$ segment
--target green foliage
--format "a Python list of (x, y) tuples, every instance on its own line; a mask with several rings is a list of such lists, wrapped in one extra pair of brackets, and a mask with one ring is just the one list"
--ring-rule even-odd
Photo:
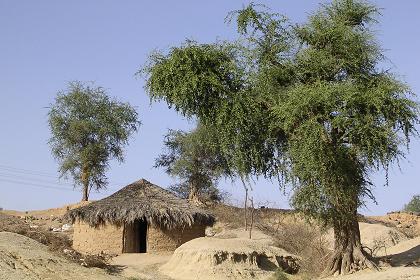
[[(259, 63), (264, 62), (275, 62), (279, 60), (278, 54), (284, 52), (289, 51), (291, 47), (290, 35), (287, 18), (276, 13), (271, 13), (268, 8), (263, 5), (257, 5), (252, 3), (243, 9), (229, 13), (228, 20), (230, 23), (236, 16), (236, 21), (238, 33), (245, 37), (248, 43), (246, 48), (238, 46), (244, 56), (244, 53), (248, 58), (248, 63), (254, 64), (253, 62)], [(256, 8), (261, 8), (263, 11), (257, 11)], [(251, 47), (252, 51), (247, 50), (247, 47)]]
[(188, 116), (199, 114), (200, 115), (212, 116), (212, 110), (206, 110), (207, 107), (217, 106), (221, 97), (237, 89), (241, 84), (234, 64), (232, 60), (232, 55), (225, 46), (213, 45), (199, 45), (189, 41), (185, 45), (178, 48), (172, 48), (168, 56), (159, 53), (155, 53), (150, 56), (150, 65), (139, 71), (149, 74), (149, 78), (147, 82), (151, 98), (155, 100), (163, 99), (177, 110)]
[(236, 17), (241, 40), (231, 43), (205, 45), (189, 42), (184, 46), (172, 48), (168, 53), (162, 53), (152, 56), (149, 65), (143, 71), (148, 80), (146, 88), (152, 99), (164, 100), (178, 111), (189, 116), (195, 116), (206, 125), (215, 127), (223, 154), (230, 169), (241, 174), (278, 178), (282, 186), (292, 185), (294, 192), (291, 202), (295, 208), (326, 223), (340, 222), (344, 224), (353, 222), (357, 208), (363, 204), (366, 197), (372, 198), (369, 175), (372, 171), (389, 165), (403, 156), (410, 137), (417, 134), (415, 127), (418, 122), (418, 105), (412, 99), (409, 87), (399, 80), (390, 71), (381, 69), (384, 57), (371, 29), (377, 15), (377, 8), (364, 1), (354, 0), (335, 0), (310, 16), (306, 24), (296, 25), (288, 24), (285, 18), (266, 10), (258, 11), (259, 6), (253, 4), (230, 15)]
[(420, 195), (414, 195), (412, 199), (411, 199), (409, 203), (404, 206), (404, 211), (407, 212), (415, 212), (420, 213)]
[(226, 164), (221, 154), (214, 131), (199, 124), (197, 128), (190, 132), (185, 132), (177, 130), (170, 130), (165, 137), (165, 145), (168, 152), (160, 155), (156, 160), (155, 167), (161, 167), (165, 168), (166, 173), (181, 180), (178, 184), (171, 186), (171, 190), (181, 197), (186, 198), (193, 198), (190, 196), (199, 196), (194, 198), (201, 200), (221, 201), (224, 195), (217, 189), (217, 180), (226, 172)]
[(284, 272), (279, 268), (280, 269), (277, 269), (274, 273), (269, 279), (272, 280), (285, 280), (289, 279), (286, 273)]
[(71, 82), (65, 91), (59, 92), (48, 114), (48, 120), (52, 136), (49, 141), (53, 155), (60, 163), (59, 173), (63, 176), (68, 174), (72, 176), (76, 184), (80, 184), (85, 188), (93, 188), (97, 190), (106, 187), (107, 182), (105, 174), (110, 160), (115, 159), (120, 162), (124, 160), (123, 149), (132, 133), (136, 132), (139, 126), (138, 115), (134, 108), (127, 103), (122, 103), (110, 98), (102, 87), (92, 87), (79, 82)]

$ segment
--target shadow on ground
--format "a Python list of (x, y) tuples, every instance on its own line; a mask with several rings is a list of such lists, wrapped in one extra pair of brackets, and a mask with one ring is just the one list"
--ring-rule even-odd
[(418, 245), (406, 251), (388, 256), (391, 260), (391, 265), (394, 266), (420, 266), (420, 245)]
[(120, 275), (127, 266), (121, 265), (108, 265), (106, 268), (106, 270), (109, 274), (114, 275)]

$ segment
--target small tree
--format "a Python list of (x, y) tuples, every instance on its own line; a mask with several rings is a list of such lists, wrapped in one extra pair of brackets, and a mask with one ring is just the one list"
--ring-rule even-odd
[(106, 187), (107, 181), (105, 173), (111, 159), (123, 162), (123, 147), (128, 144), (128, 140), (132, 133), (136, 132), (140, 124), (136, 110), (127, 103), (122, 103), (110, 98), (102, 87), (93, 87), (77, 81), (70, 83), (65, 91), (59, 92), (49, 111), (48, 120), (52, 136), (49, 141), (53, 155), (60, 163), (59, 172), (61, 177), (69, 174), (73, 177), (75, 184), (82, 186), (82, 201), (87, 201), (92, 188), (99, 190)]
[(409, 203), (404, 206), (404, 211), (407, 212), (416, 212), (420, 213), (420, 195), (414, 195), (410, 201)]
[(170, 130), (165, 137), (164, 144), (168, 152), (160, 155), (156, 160), (155, 167), (161, 167), (165, 168), (166, 173), (181, 180), (178, 184), (172, 186), (171, 190), (180, 196), (195, 202), (204, 202), (205, 200), (218, 201), (222, 200), (222, 195), (217, 186), (217, 182), (223, 172), (224, 159), (220, 155), (217, 145), (217, 140), (213, 137), (211, 129), (199, 125), (196, 129), (188, 133), (177, 130)]

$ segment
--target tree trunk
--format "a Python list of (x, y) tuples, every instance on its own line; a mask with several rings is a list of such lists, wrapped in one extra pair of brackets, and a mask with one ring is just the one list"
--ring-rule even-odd
[(198, 191), (197, 185), (193, 182), (190, 182), (189, 185), (189, 194), (188, 198), (191, 202), (198, 203), (200, 202)]
[(89, 195), (89, 174), (88, 169), (87, 167), (83, 167), (82, 173), (81, 175), (81, 179), (83, 186), (82, 194), (83, 194), (81, 202), (82, 201), (88, 201)]
[(357, 213), (355, 210), (350, 220), (342, 221), (335, 221), (333, 226), (335, 241), (334, 252), (326, 268), (323, 273), (323, 276), (346, 274), (352, 273), (362, 269), (368, 268), (377, 270), (377, 266), (372, 261), (371, 257), (363, 250), (360, 237), (359, 225), (357, 219)]
[(245, 194), (244, 211), (244, 218), (245, 226), (245, 230), (246, 232), (248, 228), (248, 224), (247, 209), (248, 194), (248, 190), (245, 186)]
[(88, 186), (84, 185), (83, 188), (83, 196), (81, 201), (83, 202), (84, 201), (88, 201), (88, 195), (89, 197), (88, 192)]
[(250, 216), (251, 218), (249, 232), (249, 239), (253, 238), (252, 237), (252, 231), (254, 223), (254, 215), (255, 211), (253, 199), (252, 197), (250, 200)]

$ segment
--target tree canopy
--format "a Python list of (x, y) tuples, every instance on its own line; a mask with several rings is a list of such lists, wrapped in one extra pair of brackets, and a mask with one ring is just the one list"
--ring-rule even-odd
[(164, 142), (166, 151), (157, 158), (155, 166), (164, 168), (167, 174), (178, 179), (178, 183), (170, 187), (171, 190), (181, 197), (190, 199), (195, 202), (220, 201), (223, 199), (223, 194), (217, 187), (217, 182), (227, 169), (225, 161), (221, 154), (215, 134), (212, 130), (199, 124), (194, 130), (187, 132), (176, 130), (170, 130), (165, 136)]
[(404, 211), (409, 212), (415, 212), (420, 213), (420, 195), (414, 195), (410, 201), (404, 206)]
[(142, 70), (147, 78), (146, 89), (152, 100), (164, 100), (182, 114), (196, 117), (205, 125), (215, 127), (228, 166), (242, 174), (279, 178), (280, 184), (292, 186), (293, 192), (291, 203), (296, 209), (333, 227), (336, 239), (335, 252), (327, 269), (327, 274), (345, 273), (373, 265), (361, 247), (357, 216), (357, 210), (367, 197), (373, 198), (369, 176), (372, 171), (385, 167), (404, 156), (410, 137), (417, 134), (418, 107), (408, 86), (389, 70), (382, 69), (385, 56), (371, 29), (379, 13), (376, 7), (362, 0), (334, 0), (309, 16), (305, 24), (292, 24), (284, 17), (258, 5), (251, 4), (243, 9), (230, 14), (231, 21), (236, 21), (240, 37), (239, 41), (208, 44), (187, 42), (164, 53), (156, 53), (150, 57), (150, 63)]
[(112, 158), (120, 162), (124, 159), (123, 149), (128, 143), (129, 138), (138, 128), (140, 124), (136, 110), (127, 103), (120, 102), (109, 97), (104, 88), (92, 86), (76, 81), (69, 84), (66, 90), (59, 92), (49, 111), (48, 120), (52, 136), (49, 141), (53, 155), (60, 163), (59, 171), (62, 176), (71, 175), (76, 185), (82, 185), (83, 191), (83, 200), (88, 200), (89, 193), (92, 188), (98, 190), (107, 186), (107, 179), (105, 173)]

